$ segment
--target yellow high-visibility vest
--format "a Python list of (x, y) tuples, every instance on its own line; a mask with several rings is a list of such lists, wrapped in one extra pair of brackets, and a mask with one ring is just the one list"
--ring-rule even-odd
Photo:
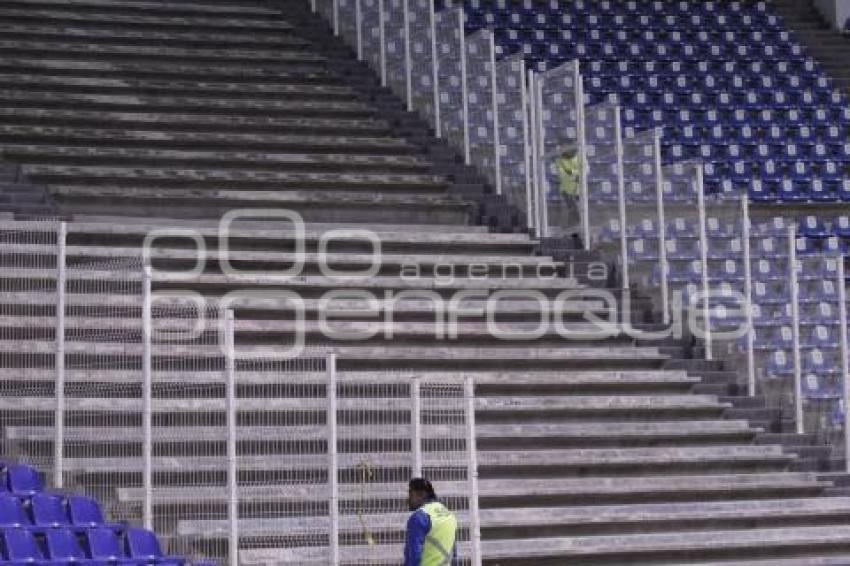
[(560, 188), (561, 192), (570, 195), (579, 195), (579, 177), (581, 170), (578, 155), (571, 157), (562, 157), (558, 159), (556, 165)]
[(420, 508), (430, 517), (431, 528), (425, 539), (420, 566), (451, 566), (453, 553), (456, 540), (457, 522), (455, 515), (440, 502), (432, 502), (424, 505)]

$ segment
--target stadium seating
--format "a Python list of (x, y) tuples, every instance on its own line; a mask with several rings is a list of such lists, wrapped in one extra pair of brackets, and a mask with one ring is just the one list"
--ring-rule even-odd
[[(408, 385), (423, 376), (474, 376), (484, 555), (486, 563), (567, 563), (822, 564), (850, 557), (849, 497), (815, 473), (836, 463), (812, 438), (787, 434), (793, 424), (759, 397), (742, 398), (737, 376), (721, 362), (689, 358), (693, 345), (685, 339), (648, 340), (617, 332), (598, 341), (585, 340), (586, 314), (628, 316), (638, 330), (656, 330), (651, 300), (582, 273), (608, 259), (603, 250), (552, 249), (522, 233), (494, 233), (479, 200), (484, 183), (384, 88), (299, 0), (280, 3), (260, 0), (16, 0), (0, 4), (0, 29), (8, 40), (2, 65), (8, 87), (0, 97), (0, 131), (5, 157), (19, 165), (28, 181), (44, 184), (67, 220), (69, 267), (138, 261), (145, 238), (158, 229), (193, 229), (205, 246), (196, 254), (172, 236), (153, 247), (157, 263), (182, 272), (199, 255), (206, 263), (198, 275), (159, 283), (217, 300), (223, 293), (288, 288), (306, 292), (307, 327), (319, 321), (322, 293), (339, 288), (319, 271), (326, 229), (367, 229), (381, 235), (381, 273), (356, 283), (371, 289), (418, 294), (380, 309), (397, 316), (391, 338), (352, 343), (308, 335), (311, 343), (335, 349), (340, 379), (362, 380), (399, 367), (392, 406), (410, 398)], [(580, 52), (595, 54), (586, 65), (592, 102), (622, 97), (629, 128), (666, 127), (666, 197), (685, 206), (695, 198), (685, 158), (711, 156), (708, 179), (721, 192), (759, 189), (765, 200), (800, 200), (808, 174), (824, 179), (818, 199), (829, 200), (842, 185), (827, 164), (838, 163), (844, 127), (823, 124), (830, 116), (783, 107), (765, 113), (781, 80), (786, 99), (806, 103), (801, 71), (769, 72), (768, 57), (798, 58), (768, 14), (726, 12), (726, 2), (692, 15), (675, 3), (613, 3), (580, 0), (550, 15), (546, 3), (529, 3), (502, 28), (532, 32), (535, 40), (515, 39), (541, 68)], [(67, 324), (94, 332), (103, 351), (120, 352), (122, 364), (105, 365), (92, 344), (72, 340), (64, 471), (71, 483), (103, 491), (110, 510), (137, 514), (145, 495), (139, 485), (142, 451), (137, 273), (124, 290), (118, 269), (99, 281), (72, 279)], [(326, 509), (327, 492), (312, 498), (311, 477), (329, 477), (319, 441), (304, 450), (284, 424), (313, 435), (302, 419), (308, 408), (273, 375), (252, 368), (239, 384), (239, 503), (242, 564), (315, 563), (328, 538), (312, 511)], [(158, 535), (220, 557), (227, 540), (226, 439), (221, 365), (191, 362), (193, 352), (184, 348), (157, 368), (153, 409), (155, 494)], [(4, 478), (12, 496), (0, 502), (0, 520), (16, 560), (125, 563), (171, 562), (149, 533), (104, 525), (99, 510), (69, 497), (61, 513), (34, 475), (20, 469)], [(407, 428), (394, 417), (392, 429), (346, 430), (339, 454), (342, 553), (353, 563), (397, 563), (404, 520), (403, 493), (382, 482), (408, 473), (394, 453), (368, 467), (348, 449), (366, 439), (396, 444)], [(3, 320), (6, 395), (0, 396), (3, 443), (38, 462), (53, 451), (56, 377), (49, 363), (22, 365), (19, 352), (52, 353), (53, 321), (12, 302)], [(277, 277), (225, 276), (217, 223), (222, 212), (246, 206), (264, 209), (293, 208), (306, 218), (306, 273), (283, 284)], [(572, 343), (550, 331), (533, 340), (498, 340), (488, 333), (483, 301), (475, 297), (451, 311), (462, 318), (459, 341), (439, 340), (427, 334), (437, 326), (426, 298), (455, 292), (531, 291), (548, 299), (565, 290), (585, 292), (584, 285), (608, 290), (618, 309), (581, 297), (564, 306), (565, 326), (583, 338)], [(767, 378), (782, 382), (790, 372), (786, 329), (767, 321), (787, 315), (782, 226), (767, 225), (763, 238), (776, 238), (757, 282), (764, 295), (758, 345), (775, 369)], [(643, 266), (667, 248), (677, 279), (690, 295), (698, 290), (694, 219), (669, 215), (670, 242), (658, 242), (651, 222), (630, 240)], [(262, 271), (279, 265), (297, 239), (267, 217), (232, 229), (240, 266)], [(263, 311), (240, 317), (240, 345), (267, 346), (293, 337), (289, 318)], [(710, 222), (713, 243), (709, 265), (727, 300), (725, 278), (738, 281), (734, 223)], [(833, 331), (826, 315), (813, 300), (805, 365), (817, 373), (830, 370)], [(513, 298), (497, 305), (499, 324), (523, 330), (536, 323), (536, 306)], [(440, 282), (434, 266), (449, 257), (467, 275), (483, 261), (492, 276)], [(364, 264), (361, 241), (347, 236), (331, 263), (343, 268)], [(818, 119), (789, 149), (773, 120)], [(650, 202), (644, 171), (628, 178), (630, 201)], [(0, 281), (53, 280), (31, 270), (2, 269)], [(376, 405), (374, 396), (340, 398), (341, 427), (353, 406)], [(442, 472), (437, 487), (448, 498), (467, 489)], [(832, 391), (820, 373), (806, 384), (812, 398)], [(274, 483), (292, 479), (308, 482), (296, 499)], [(742, 41), (726, 40), (714, 55), (720, 29), (734, 24)], [(715, 59), (727, 55), (759, 63), (728, 70)], [(397, 269), (412, 262), (423, 268), (419, 280), (399, 278)], [(506, 278), (491, 274), (504, 262), (521, 265), (519, 275)], [(534, 271), (553, 262), (562, 278), (542, 280)], [(727, 324), (737, 315), (717, 304), (712, 317)], [(747, 181), (753, 154), (759, 171), (775, 178)], [(319, 383), (299, 374), (299, 392)], [(306, 524), (315, 537), (287, 536)], [(295, 456), (314, 463), (292, 472)], [(365, 317), (347, 322), (358, 329), (374, 322)], [(33, 497), (45, 526), (33, 524)], [(493, 224), (498, 230), (516, 230), (516, 224)], [(500, 28), (499, 43), (513, 39)], [(621, 227), (607, 224), (612, 239)]]
[(6, 492), (0, 494), (0, 533), (3, 537), (0, 552), (0, 564), (42, 564), (50, 566), (73, 564), (96, 566), (107, 564), (119, 566), (148, 565), (181, 566), (187, 562), (182, 557), (164, 555), (155, 534), (149, 531), (105, 522), (102, 511), (96, 500), (83, 496), (44, 492), (40, 474), (30, 466), (5, 463), (0, 470), (6, 482)]
[(501, 54), (521, 52), (541, 71), (578, 58), (585, 78), (586, 103), (621, 104), (627, 133), (661, 127), (664, 159), (668, 162), (698, 159), (705, 163), (707, 190), (720, 193), (724, 185), (748, 193), (754, 201), (766, 203), (835, 202), (850, 199), (844, 189), (850, 158), (850, 144), (844, 143), (850, 122), (846, 98), (810, 57), (766, 2), (691, 2), (635, 1), (567, 2), (557, 0), (516, 2), (473, 0), (464, 3), (469, 32), (484, 27), (495, 28)]

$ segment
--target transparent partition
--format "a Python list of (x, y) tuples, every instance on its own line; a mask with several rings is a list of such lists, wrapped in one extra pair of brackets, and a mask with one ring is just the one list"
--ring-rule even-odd
[[(655, 277), (666, 269), (665, 247), (660, 244), (665, 240), (664, 224), (665, 220), (662, 185), (663, 175), (659, 139), (660, 133), (653, 130), (638, 131), (624, 129), (623, 155), (624, 201), (626, 205), (626, 218), (627, 252), (630, 278), (650, 294), (653, 300), (655, 311), (662, 314), (663, 321), (670, 323), (669, 290), (665, 278)], [(618, 199), (606, 201), (606, 205), (619, 212), (620, 203)]]
[(531, 181), (529, 168), (530, 150), (528, 119), (526, 111), (528, 94), (525, 79), (525, 61), (520, 53), (499, 61), (496, 66), (497, 104), (499, 143), (500, 174), (502, 193), (510, 204), (526, 214), (527, 225), (531, 225), (529, 202), (530, 202)]
[(437, 85), (437, 75), (435, 65), (436, 44), (434, 43), (435, 27), (435, 18), (433, 0), (408, 0), (409, 36), (411, 59), (411, 100), (414, 110), (430, 124), (439, 135), (439, 130), (437, 100), (438, 96)]
[(449, 143), (463, 154), (466, 162), (470, 161), (467, 131), (467, 102), (464, 52), (465, 54), (464, 17), (462, 8), (438, 11), (435, 22), (438, 57), (439, 114), (442, 135)]
[(361, 27), (362, 59), (377, 73), (382, 77), (382, 84), (384, 84), (383, 75), (384, 48), (382, 18), (384, 0), (360, 0), (361, 19), (360, 23)]
[(359, 35), (360, 5), (361, 0), (337, 0), (338, 4), (339, 24), (339, 34), (352, 49), (360, 56), (359, 49)]
[(407, 102), (408, 98), (408, 58), (407, 54), (408, 42), (407, 11), (407, 0), (383, 0), (384, 6), (384, 31), (386, 74), (386, 83), (396, 96)]
[(800, 361), (800, 384), (804, 432), (815, 435), (819, 443), (843, 446), (843, 405), (844, 389), (841, 357), (842, 353), (841, 322), (839, 287), (843, 278), (839, 271), (839, 262), (843, 260), (840, 254), (824, 249), (827, 243), (825, 238), (797, 235), (795, 252), (797, 269), (796, 280), (797, 300), (796, 321), (792, 321), (797, 327)]
[(545, 235), (557, 236), (567, 233), (577, 233), (581, 222), (579, 201), (581, 168), (579, 150), (578, 65), (570, 62), (547, 71), (535, 74), (535, 101), (540, 128), (538, 141), (539, 151), (537, 167), (540, 171), (538, 177), (542, 219)]
[(496, 96), (495, 87), (495, 45), (492, 31), (483, 29), (465, 38), (469, 143), (471, 160), (496, 190), (501, 195), (499, 168), (499, 134), (495, 109)]
[(584, 108), (585, 125), (584, 130), (584, 166), (582, 171), (586, 178), (588, 206), (588, 229), (591, 247), (601, 247), (614, 257), (618, 269), (622, 272), (626, 246), (625, 233), (621, 233), (620, 176), (619, 172), (617, 143), (616, 106), (607, 104)]

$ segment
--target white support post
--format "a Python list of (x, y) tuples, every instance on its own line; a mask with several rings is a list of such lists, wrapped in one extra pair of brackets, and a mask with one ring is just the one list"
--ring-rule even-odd
[(143, 280), (143, 319), (142, 340), (143, 344), (142, 367), (142, 391), (143, 461), (143, 524), (146, 529), (153, 530), (153, 509), (152, 498), (153, 492), (152, 455), (152, 317), (151, 309), (152, 305), (152, 270), (150, 265), (144, 265), (142, 274)]
[(385, 13), (384, 0), (378, 0), (379, 15), (378, 13), (379, 21), (378, 20), (379, 29), (379, 40), (380, 78), (382, 87), (387, 87), (387, 66), (386, 57), (385, 22), (386, 15)]
[(580, 168), (580, 196), (582, 237), (584, 249), (589, 250), (591, 245), (590, 238), (590, 212), (588, 182), (588, 168), (586, 133), (586, 121), (584, 103), (584, 94), (583, 79), (580, 71), (579, 62), (577, 59), (575, 76), (578, 148), (577, 146)]
[(405, 68), (405, 84), (406, 102), (407, 112), (414, 112), (413, 97), (412, 68), (412, 63), (410, 39), (410, 19), (409, 0), (402, 0), (402, 4), (404, 25), (404, 46)]
[(437, 47), (436, 26), (435, 0), (430, 0), (429, 5), (429, 21), (431, 42), (432, 80), (434, 112), (434, 121), (435, 135), (438, 139), (442, 137), (441, 110), (439, 87), (439, 52)]
[(356, 50), (358, 61), (364, 61), (363, 46), (363, 28), (362, 30), (363, 23), (361, 7), (361, 0), (355, 0), (355, 14), (356, 36)]
[(470, 537), (472, 549), (471, 561), (473, 566), (482, 566), (479, 500), (478, 471), (475, 412), (475, 396), (474, 381), (471, 376), (466, 376), (464, 383), (464, 394), (466, 402), (466, 411), (468, 463), (468, 477), (470, 485), (469, 511), (470, 515)]
[(469, 114), (468, 101), (467, 74), (465, 34), (464, 17), (464, 11), (460, 8), (457, 12), (458, 16), (459, 47), (461, 71), (462, 107), (463, 148), (464, 156), (464, 161), (466, 165), (471, 165), (471, 153), (469, 129)]
[(494, 150), (495, 188), (497, 195), (502, 195), (503, 191), (502, 185), (501, 164), (501, 141), (499, 111), (498, 80), (496, 61), (495, 36), (492, 31), (488, 31), (490, 56), (489, 61), (491, 70), (490, 83), (491, 87), (493, 118), (492, 125)]
[(422, 450), (422, 430), (421, 407), (421, 386), (419, 378), (414, 377), (411, 386), (412, 416), (411, 414), (412, 428), (412, 436), (411, 440), (413, 456), (413, 477), (421, 477), (423, 465)]
[(536, 237), (540, 235), (537, 226), (536, 202), (537, 186), (537, 113), (534, 107), (535, 96), (534, 91), (534, 70), (528, 70), (528, 79), (523, 81), (525, 85), (525, 96), (523, 100), (523, 116), (525, 120), (525, 143), (528, 150), (526, 157), (526, 179), (525, 188), (526, 218), (528, 222), (528, 227)]
[(55, 436), (54, 443), (54, 475), (53, 484), (56, 489), (62, 489), (64, 485), (65, 405), (65, 301), (66, 279), (66, 257), (67, 225), (64, 221), (59, 224), (57, 233), (56, 278), (56, 292), (57, 296), (55, 338), (56, 347), (55, 362), (56, 373), (55, 394), (56, 403), (54, 421)]
[(654, 150), (653, 148), (656, 186), (657, 230), (661, 292), (661, 302), (663, 322), (666, 326), (671, 323), (669, 288), (669, 267), (666, 244), (666, 222), (663, 186), (663, 171), (661, 153), (661, 131), (657, 129), (653, 133)]
[(538, 163), (540, 159), (539, 137), (537, 131), (538, 122), (537, 118), (536, 95), (536, 73), (532, 70), (528, 70), (528, 87), (529, 91), (528, 104), (529, 137), (531, 142), (531, 157), (530, 162), (531, 181), (529, 188), (527, 204), (528, 208), (529, 226), (533, 231), (534, 237), (541, 237), (539, 222), (539, 205), (538, 201), (539, 171)]
[(525, 167), (526, 225), (531, 230), (534, 226), (532, 211), (532, 189), (535, 177), (533, 169), (534, 157), (534, 144), (531, 133), (533, 121), (530, 115), (530, 103), (529, 88), (530, 90), (531, 72), (526, 71), (525, 61), (521, 60), (520, 65), (521, 81), (521, 101), (523, 122), (524, 161)]
[(627, 235), (625, 185), (624, 161), (623, 136), (621, 118), (621, 106), (615, 106), (615, 136), (617, 168), (618, 212), (618, 220), (620, 228), (621, 268), (622, 288), (626, 290), (630, 289), (628, 255), (628, 242)]
[(789, 262), (789, 271), (792, 318), (792, 339), (794, 374), (794, 405), (796, 433), (804, 434), (804, 421), (802, 395), (802, 375), (799, 328), (800, 323), (799, 308), (799, 296), (796, 246), (796, 227), (792, 224), (788, 230)]
[(340, 563), (339, 533), (340, 529), (339, 521), (340, 513), (339, 479), (338, 475), (339, 469), (337, 440), (338, 436), (337, 411), (337, 387), (336, 354), (331, 353), (326, 356), (327, 386), (327, 398), (328, 446), (329, 464), (328, 477), (330, 496), (330, 563), (335, 565)]
[(340, 34), (340, 27), (339, 4), (339, 0), (332, 0), (332, 9), (333, 29), (334, 35), (338, 37)]
[(539, 237), (544, 238), (549, 236), (547, 197), (548, 189), (548, 177), (546, 163), (546, 139), (544, 125), (543, 93), (545, 81), (545, 73), (536, 73), (535, 77), (534, 100), (536, 121), (535, 130), (537, 136), (538, 158), (536, 164), (538, 171), (538, 181), (536, 195), (536, 204), (537, 224), (539, 228)]
[(238, 500), (237, 441), (237, 402), (236, 379), (235, 328), (234, 314), (233, 310), (229, 309), (225, 313), (225, 335), (226, 393), (227, 433), (227, 456), (228, 472), (227, 477), (229, 498), (228, 507), (228, 524), (229, 530), (228, 545), (229, 565), (234, 566), (239, 565), (239, 523)]
[(696, 188), (698, 200), (699, 230), (701, 272), (703, 323), (705, 355), (707, 360), (712, 360), (713, 356), (711, 324), (710, 292), (709, 281), (707, 223), (703, 172), (702, 163), (696, 167)]
[(746, 337), (747, 345), (747, 372), (748, 396), (756, 396), (756, 374), (754, 344), (754, 328), (752, 294), (751, 245), (749, 208), (749, 199), (744, 195), (741, 200), (742, 212), (742, 229), (745, 294), (747, 311), (747, 333)]
[(844, 415), (844, 438), (845, 460), (845, 470), (850, 474), (850, 435), (848, 435), (847, 410), (850, 399), (850, 383), (847, 378), (850, 374), (850, 360), (848, 356), (847, 308), (846, 301), (846, 290), (844, 258), (843, 254), (839, 254), (837, 258), (837, 277), (839, 309), (839, 324), (840, 348), (842, 379), (842, 411)]
[(317, 9), (317, 0), (310, 0), (311, 10), (314, 13), (316, 13)]

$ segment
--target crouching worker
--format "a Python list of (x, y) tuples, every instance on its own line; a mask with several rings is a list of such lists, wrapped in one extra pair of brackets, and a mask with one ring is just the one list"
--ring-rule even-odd
[(455, 515), (439, 502), (432, 484), (425, 478), (415, 478), (409, 481), (408, 499), (409, 509), (413, 512), (407, 523), (404, 557), (404, 566), (457, 566), (456, 542), (457, 522)]

